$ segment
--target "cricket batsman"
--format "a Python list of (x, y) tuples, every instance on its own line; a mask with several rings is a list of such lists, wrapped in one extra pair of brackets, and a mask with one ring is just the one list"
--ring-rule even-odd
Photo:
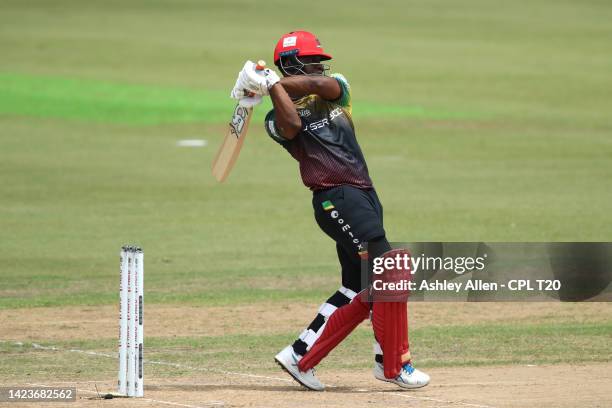
[(367, 318), (371, 318), (374, 331), (374, 375), (377, 379), (394, 383), (404, 388), (419, 388), (427, 385), (430, 380), (429, 376), (413, 367), (408, 346), (407, 303), (371, 302), (362, 295), (361, 262), (362, 257), (377, 257), (392, 252), (383, 227), (383, 209), (373, 185), (364, 156), (357, 141), (351, 115), (351, 91), (348, 81), (340, 74), (326, 75), (330, 67), (322, 62), (333, 59), (330, 54), (325, 53), (318, 39), (311, 32), (295, 31), (282, 35), (274, 50), (274, 63), (282, 75), (281, 79), (272, 69), (256, 70), (256, 64), (248, 60), (238, 77), (231, 96), (244, 106), (251, 107), (260, 103), (263, 96), (270, 96), (274, 107), (265, 118), (265, 128), (270, 137), (284, 148), (299, 164), (302, 181), (313, 193), (312, 203), (316, 220), (320, 228), (335, 242), (342, 275), (340, 288), (321, 305), (315, 318), (291, 345), (287, 346), (275, 356), (276, 362), (296, 380), (310, 390), (323, 390), (324, 386), (315, 375), (314, 367), (359, 324)]

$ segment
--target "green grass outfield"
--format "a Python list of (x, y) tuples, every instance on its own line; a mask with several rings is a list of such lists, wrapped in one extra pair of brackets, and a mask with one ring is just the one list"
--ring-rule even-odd
[[(319, 231), (313, 219), (309, 193), (300, 183), (296, 162), (266, 136), (260, 122), (269, 104), (259, 108), (240, 158), (227, 183), (218, 186), (210, 174), (210, 162), (222, 138), (233, 104), (227, 96), (245, 59), (270, 58), (278, 36), (296, 27), (316, 31), (327, 51), (334, 55), (333, 70), (344, 74), (352, 84), (356, 130), (385, 210), (386, 231), (393, 241), (610, 241), (612, 237), (612, 102), (611, 5), (604, 1), (547, 1), (491, 2), (486, 0), (371, 3), (310, 2), (310, 12), (291, 13), (284, 2), (148, 1), (108, 2), (4, 0), (0, 16), (0, 309), (76, 305), (116, 304), (118, 296), (118, 250), (123, 243), (136, 242), (145, 248), (147, 303), (218, 305), (321, 300), (339, 285), (334, 244)], [(527, 360), (555, 362), (573, 349), (575, 336), (588, 336), (584, 349), (591, 360), (609, 361), (610, 355), (602, 341), (612, 334), (610, 323), (597, 328), (558, 323), (564, 339), (553, 355), (517, 341), (510, 351), (527, 353)], [(242, 337), (230, 340), (241, 350), (262, 342), (267, 356), (294, 335), (279, 338)], [(500, 339), (477, 327), (459, 337), (470, 344), (480, 338), (496, 351), (505, 345)], [(150, 345), (197, 348), (206, 338), (154, 338)], [(555, 327), (539, 327), (533, 322), (512, 334), (524, 340), (535, 329), (541, 341), (557, 336)], [(515, 361), (474, 347), (471, 361), (481, 364)], [(207, 139), (207, 148), (176, 148), (178, 139)], [(466, 364), (447, 353), (425, 364)], [(414, 335), (425, 343), (435, 334), (424, 330)], [(259, 366), (259, 352), (245, 364)], [(12, 346), (3, 344), (0, 350), (13, 354)], [(105, 348), (99, 344), (83, 344), (84, 348)], [(363, 334), (350, 341), (369, 342)], [(13, 372), (23, 366), (14, 359)]]

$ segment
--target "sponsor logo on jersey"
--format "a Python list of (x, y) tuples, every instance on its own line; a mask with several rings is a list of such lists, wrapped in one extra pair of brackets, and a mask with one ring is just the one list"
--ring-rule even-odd
[(345, 112), (339, 107), (330, 112), (329, 116), (330, 120), (333, 120), (338, 117), (342, 115)]
[(329, 126), (329, 122), (327, 118), (324, 118), (324, 119), (308, 124), (304, 127), (304, 131), (314, 131), (318, 129), (322, 128), (326, 126)]
[(297, 111), (299, 116), (302, 117), (309, 117), (311, 115), (311, 111), (307, 109), (298, 109)]
[[(344, 114), (344, 112), (342, 108), (339, 107), (329, 112), (329, 118), (324, 118), (318, 121), (316, 121), (306, 125), (303, 130), (306, 131), (314, 131), (329, 125), (331, 121), (335, 119)], [(298, 110), (298, 114), (302, 117), (311, 115), (310, 111), (306, 109), (301, 109), (303, 110)], [(303, 114), (302, 111), (307, 111), (309, 114)]]

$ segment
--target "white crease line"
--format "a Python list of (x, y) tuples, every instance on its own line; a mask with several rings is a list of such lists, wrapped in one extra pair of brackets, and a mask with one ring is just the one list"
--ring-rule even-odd
[[(233, 375), (246, 377), (273, 380), (293, 383), (293, 380), (267, 376), (232, 372), (199, 367), (195, 367), (174, 363), (159, 361), (155, 361), (145, 360), (146, 363), (176, 367), (199, 371), (212, 372), (216, 372), (228, 375)], [(421, 397), (413, 396), (397, 393), (393, 393), (377, 392), (375, 391), (371, 394), (376, 394), (391, 395), (404, 398), (436, 402), (446, 404), (452, 404), (472, 407), (477, 408), (496, 408), (489, 405), (466, 403), (458, 401), (454, 401), (442, 400), (429, 397)], [(76, 349), (63, 350), (52, 346), (43, 346), (36, 343), (31, 343), (33, 348), (43, 349), (41, 350), (64, 351), (73, 352), (96, 356), (100, 356), (112, 358), (118, 358), (117, 356), (89, 351), (85, 351)], [(13, 344), (19, 345), (23, 345), (23, 342), (13, 342)], [(330, 388), (338, 386), (329, 385)], [(0, 340), (2, 342), (7, 343), (3, 340)]]
[(69, 384), (73, 384), (77, 383), (82, 384), (98, 384), (108, 382), (108, 380), (104, 379), (100, 380), (88, 380), (68, 381), (53, 381), (50, 383), (54, 385)]
[[(160, 361), (149, 360), (145, 359), (144, 362), (150, 364), (160, 365), (192, 370), (197, 371), (221, 373), (222, 374), (232, 376), (238, 376), (250, 378), (271, 380), (292, 383), (294, 381), (290, 379), (259, 375), (235, 372), (199, 367), (197, 367), (175, 363)], [(117, 359), (119, 356), (105, 353), (101, 353), (92, 351), (87, 351), (76, 349), (62, 349), (52, 346), (45, 346), (35, 343), (31, 343), (33, 348), (44, 350), (71, 352)], [(16, 345), (24, 345), (20, 342), (15, 342)]]
[(85, 354), (95, 356), (101, 356), (109, 358), (119, 358), (115, 355), (107, 354), (106, 353), (102, 353), (91, 351), (87, 351), (76, 349), (62, 349), (52, 346), (43, 346), (39, 344), (35, 343), (31, 343), (33, 348), (38, 349), (44, 350), (61, 351), (59, 352), (64, 351)]
[(199, 405), (193, 405), (178, 403), (167, 401), (158, 400), (147, 398), (143, 398), (144, 401), (147, 401), (155, 403), (170, 405), (191, 408), (204, 408), (205, 405), (206, 407), (215, 406), (221, 407), (225, 406), (225, 403), (221, 401), (212, 401), (207, 403), (203, 406)]
[(448, 404), (454, 404), (479, 408), (495, 408), (495, 407), (487, 405), (467, 403), (459, 401), (444, 400), (428, 397), (421, 397), (408, 395), (397, 393), (393, 393), (377, 392), (378, 394), (387, 395), (391, 395), (404, 398), (422, 400), (430, 401), (439, 403)]
[[(225, 403), (221, 401), (213, 401), (206, 403), (203, 405), (195, 405), (185, 404), (168, 401), (159, 400), (148, 398), (138, 398), (139, 401), (146, 401), (155, 403), (168, 405), (177, 406), (188, 408), (201, 408), (213, 406), (225, 406)], [(80, 393), (86, 393), (96, 395), (102, 395), (101, 393), (93, 391), (81, 389), (75, 387), (76, 391)], [(30, 383), (25, 384), (36, 387), (41, 387), (52, 388), (52, 386), (44, 384)]]
[(146, 363), (159, 365), (172, 366), (178, 368), (182, 368), (189, 369), (197, 371), (214, 372), (221, 373), (227, 375), (235, 375), (245, 377), (260, 379), (265, 379), (286, 382), (293, 383), (293, 380), (284, 378), (273, 377), (261, 375), (251, 374), (232, 372), (222, 370), (212, 369), (200, 367), (195, 367), (176, 363), (172, 363), (160, 361), (145, 360)]

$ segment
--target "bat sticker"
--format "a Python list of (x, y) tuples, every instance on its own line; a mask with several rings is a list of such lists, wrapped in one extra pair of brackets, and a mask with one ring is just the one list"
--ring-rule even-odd
[(247, 109), (239, 105), (237, 105), (232, 118), (230, 125), (232, 132), (237, 138), (239, 138), (244, 126), (247, 117), (249, 113)]

